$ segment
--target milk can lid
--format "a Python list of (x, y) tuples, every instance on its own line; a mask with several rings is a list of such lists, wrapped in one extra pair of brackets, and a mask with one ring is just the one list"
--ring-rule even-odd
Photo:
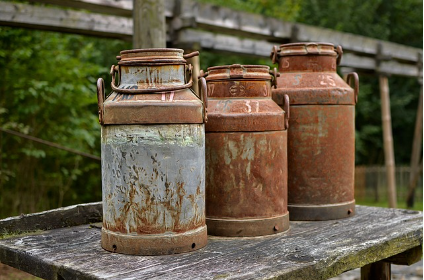
[(210, 67), (206, 70), (208, 70), (206, 80), (208, 81), (215, 80), (238, 79), (242, 79), (265, 80), (271, 80), (271, 76), (269, 72), (270, 67), (265, 65), (246, 65), (234, 64), (232, 65), (227, 65)]
[(297, 43), (284, 44), (280, 45), (280, 49), (278, 51), (278, 55), (281, 56), (307, 55), (324, 55), (337, 56), (337, 52), (335, 50), (334, 45), (330, 43), (316, 42), (299, 42)]
[(121, 56), (117, 57), (119, 65), (152, 64), (158, 64), (162, 63), (171, 64), (178, 64), (187, 63), (183, 55), (184, 50), (180, 49), (170, 48), (148, 48), (146, 49), (140, 49), (124, 50), (120, 52)]

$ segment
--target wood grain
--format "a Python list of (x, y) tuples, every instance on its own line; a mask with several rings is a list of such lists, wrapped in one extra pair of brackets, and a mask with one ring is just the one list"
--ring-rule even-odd
[(6, 264), (47, 279), (197, 279), (244, 279), (248, 278), (263, 279), (325, 279), (338, 275), (345, 271), (360, 267), (398, 254), (421, 245), (423, 233), (422, 224), (422, 212), (394, 209), (357, 206), (357, 215), (349, 219), (319, 222), (292, 222), (288, 233), (268, 237), (252, 238), (227, 238), (209, 237), (209, 244), (204, 248), (191, 253), (165, 256), (132, 256), (109, 253), (100, 247), (100, 228), (87, 225), (56, 229), (31, 235), (7, 238), (0, 241), (0, 261)]

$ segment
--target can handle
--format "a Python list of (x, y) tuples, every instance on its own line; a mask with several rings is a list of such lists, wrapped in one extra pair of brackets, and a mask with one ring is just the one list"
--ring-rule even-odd
[(341, 46), (339, 46), (341, 45), (337, 46), (336, 50), (335, 50), (338, 56), (337, 55), (336, 64), (338, 65), (340, 64), (343, 54), (343, 50)]
[(276, 71), (278, 70), (274, 67), (274, 69), (269, 71), (269, 73), (273, 78), (271, 82), (271, 86), (273, 86), (276, 90), (277, 86), (277, 77), (280, 77), (280, 73)]
[(285, 129), (287, 130), (289, 127), (290, 111), (290, 107), (289, 96), (286, 94), (284, 94), (283, 98), (284, 102), (283, 105), (283, 109), (285, 112)]
[(103, 125), (103, 118), (104, 112), (103, 105), (105, 97), (105, 91), (104, 80), (101, 78), (100, 77), (97, 81), (97, 91), (98, 107), (99, 123)]
[(204, 122), (207, 123), (208, 120), (207, 115), (208, 98), (207, 95), (207, 88), (206, 79), (203, 77), (199, 77), (199, 80), (201, 87), (200, 86), (201, 91), (201, 95), (200, 93), (201, 99), (201, 100), (203, 103)]
[(272, 61), (273, 64), (277, 63), (278, 47), (274, 45), (272, 50), (271, 53), (270, 57)]
[(187, 54), (184, 54), (183, 57), (185, 59), (191, 58), (195, 56), (199, 56), (199, 51), (195, 51)]
[[(111, 69), (110, 74), (112, 78), (111, 85), (112, 90), (119, 93), (128, 94), (135, 94), (154, 93), (166, 91), (174, 91), (189, 88), (192, 86), (192, 75), (190, 75), (190, 77), (189, 82), (183, 85), (174, 86), (169, 88), (163, 89), (154, 88), (142, 89), (124, 89), (118, 88), (115, 84), (116, 77), (116, 73), (120, 74), (119, 73), (119, 67), (114, 65), (112, 65)], [(191, 71), (190, 67), (189, 70)]]
[(350, 86), (351, 82), (350, 84), (352, 77), (354, 80), (354, 89), (355, 103), (356, 105), (358, 101), (359, 87), (359, 78), (357, 73), (356, 72), (352, 72), (348, 74), (347, 73), (346, 81), (349, 86)]

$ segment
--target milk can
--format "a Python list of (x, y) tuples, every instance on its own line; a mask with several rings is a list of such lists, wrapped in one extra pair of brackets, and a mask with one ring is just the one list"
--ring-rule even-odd
[[(122, 51), (117, 66), (111, 67), (112, 83), (112, 93), (104, 100), (104, 84), (102, 78), (97, 81), (98, 95), (99, 117), (101, 125), (101, 151), (103, 214), (103, 225), (101, 235), (101, 245), (106, 250), (119, 253), (139, 255), (154, 255), (178, 253), (199, 249), (207, 244), (207, 234), (205, 222), (205, 148), (204, 128), (205, 110), (202, 101), (198, 99), (190, 88), (192, 84), (191, 66), (184, 59), (199, 53), (194, 53), (184, 56), (182, 49), (137, 49)], [(119, 86), (115, 80), (116, 74), (119, 78)]]
[[(336, 72), (336, 67), (342, 58), (342, 48), (326, 43), (293, 43), (274, 47), (271, 56), (274, 63), (278, 62), (279, 68), (278, 88), (273, 90), (273, 98), (281, 107), (286, 93), (290, 98), (290, 128), (288, 134), (288, 206), (291, 220), (324, 220), (344, 218), (355, 214), (354, 187), (355, 125), (355, 106), (357, 102), (359, 86), (358, 76), (355, 72), (348, 74), (346, 83)], [(353, 82), (353, 89), (348, 85)]]
[(287, 155), (286, 151), (288, 118), (288, 98), (284, 104), (285, 112), (271, 99), (271, 83), (275, 76), (269, 70), (269, 66), (253, 65), (228, 65), (208, 68), (208, 72), (200, 79), (202, 91), (207, 91), (208, 105), (208, 121), (206, 125), (206, 221), (209, 234), (224, 236), (253, 236), (268, 235), (285, 231), (289, 228), (289, 215), (287, 209)]

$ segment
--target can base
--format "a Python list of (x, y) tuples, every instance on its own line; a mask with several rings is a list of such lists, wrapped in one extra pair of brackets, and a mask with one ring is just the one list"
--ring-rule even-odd
[(290, 213), (290, 220), (295, 221), (319, 221), (340, 219), (349, 217), (354, 216), (355, 212), (355, 200), (344, 203), (333, 204), (317, 205), (288, 205), (288, 209)]
[(226, 219), (210, 218), (206, 218), (206, 222), (208, 229), (208, 234), (217, 236), (240, 237), (248, 237), (270, 235), (283, 232), (289, 230), (289, 213), (279, 216), (270, 218), (252, 219)]
[(138, 235), (132, 235), (113, 232), (102, 228), (101, 237), (101, 244), (102, 248), (108, 251), (117, 253), (133, 255), (159, 255), (174, 254), (192, 251), (194, 251), (207, 245), (207, 227), (204, 226), (197, 229), (182, 233), (175, 234), (175, 233), (154, 234)]

